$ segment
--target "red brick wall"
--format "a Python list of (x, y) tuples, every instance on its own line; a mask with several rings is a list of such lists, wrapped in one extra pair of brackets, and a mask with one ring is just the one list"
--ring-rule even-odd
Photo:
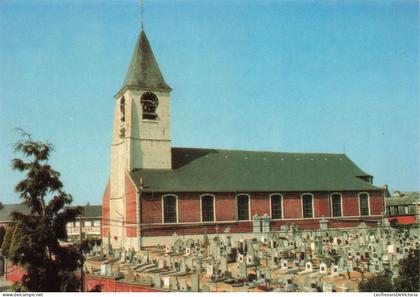
[(216, 220), (219, 221), (235, 221), (237, 216), (236, 211), (236, 202), (235, 195), (232, 193), (217, 193), (216, 196)]
[(137, 195), (136, 188), (132, 181), (130, 177), (126, 173), (125, 178), (125, 186), (126, 206), (125, 204), (126, 212), (126, 237), (136, 237), (138, 233), (137, 232)]
[(180, 211), (179, 210), (178, 217), (179, 222), (199, 222), (201, 221), (200, 208), (200, 194), (198, 193), (184, 193), (179, 196), (178, 197), (178, 209), (181, 210), (187, 210), (182, 212)]
[(104, 236), (108, 236), (110, 231), (110, 226), (109, 228), (110, 220), (110, 193), (110, 183), (108, 179), (108, 181), (103, 195), (102, 212), (103, 217), (102, 222), (102, 235)]
[(259, 193), (255, 193), (257, 194), (251, 195), (251, 217), (257, 214), (261, 216), (265, 214), (271, 216), (270, 209), (270, 200), (267, 195), (268, 194)]
[[(150, 228), (146, 224), (161, 223), (162, 219), (161, 199), (162, 193), (154, 193), (154, 197), (142, 198), (141, 202), (142, 206), (142, 210), (141, 215), (143, 227), (143, 236), (154, 236), (171, 235), (175, 228), (177, 233), (182, 232), (186, 234), (200, 234), (204, 231), (203, 226), (183, 226), (174, 224)], [(319, 224), (317, 220), (298, 220), (302, 219), (301, 198), (302, 193), (296, 192), (283, 193), (284, 219), (298, 219), (273, 222), (273, 228), (279, 228), (283, 224), (297, 223), (304, 228), (319, 228)], [(174, 193), (178, 195), (179, 223), (196, 223), (200, 222), (200, 193)], [(216, 223), (222, 226), (220, 222), (227, 222), (236, 221), (236, 204), (235, 193), (216, 193)], [(270, 216), (270, 204), (269, 193), (250, 193), (251, 199), (251, 218), (256, 212), (259, 215), (266, 213)], [(330, 211), (329, 192), (311, 192), (314, 196), (314, 205), (315, 217), (330, 217)], [(341, 192), (343, 201), (343, 216), (359, 216), (358, 192)], [(370, 192), (371, 215), (379, 215), (382, 209), (382, 196), (381, 192)], [(230, 226), (232, 232), (252, 232), (252, 223), (242, 224), (235, 223)], [(341, 224), (335, 223), (338, 227)]]
[(133, 283), (123, 282), (119, 282), (111, 278), (96, 276), (91, 275), (87, 274), (85, 277), (85, 291), (90, 291), (94, 289), (97, 285), (101, 287), (101, 292), (154, 292), (165, 291), (152, 288), (148, 285), (144, 284)]
[(381, 192), (372, 192), (374, 193), (370, 193), (370, 207), (371, 215), (381, 215), (381, 214), (383, 211), (383, 197)]
[(286, 193), (283, 197), (284, 217), (285, 219), (292, 218), (301, 218), (302, 216), (301, 200), (300, 193)]
[(343, 214), (345, 216), (359, 216), (359, 208), (358, 197), (358, 193), (350, 192), (345, 192), (347, 193), (342, 193)]
[(324, 216), (325, 217), (329, 217), (330, 215), (330, 210), (329, 197), (328, 193), (314, 193), (314, 207), (315, 217), (320, 217)]
[(142, 197), (141, 195), (140, 201), (141, 207), (140, 205), (141, 215), (141, 223), (144, 224), (158, 223), (162, 223), (162, 209), (161, 196), (160, 194), (156, 194), (152, 197)]

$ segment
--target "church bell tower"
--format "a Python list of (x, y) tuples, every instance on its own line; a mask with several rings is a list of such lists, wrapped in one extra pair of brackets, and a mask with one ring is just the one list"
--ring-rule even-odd
[[(139, 215), (136, 215), (136, 222), (127, 219), (128, 207), (134, 204), (128, 200), (127, 178), (133, 169), (153, 169), (170, 170), (172, 165), (171, 154), (170, 114), (170, 95), (171, 87), (165, 82), (143, 28), (137, 40), (131, 61), (122, 87), (115, 96), (114, 124), (113, 129), (111, 155), (111, 163), (109, 212), (110, 222), (119, 222), (110, 224), (110, 236), (113, 240), (113, 245), (130, 247), (134, 246), (135, 239), (130, 239), (126, 229), (127, 225), (139, 225)], [(137, 214), (139, 206), (136, 200)]]

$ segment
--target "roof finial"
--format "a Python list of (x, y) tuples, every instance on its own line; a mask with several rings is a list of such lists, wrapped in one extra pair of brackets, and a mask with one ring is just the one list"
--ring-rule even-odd
[(144, 28), (143, 22), (144, 16), (143, 17), (144, 11), (144, 0), (141, 0), (141, 28), (142, 32)]

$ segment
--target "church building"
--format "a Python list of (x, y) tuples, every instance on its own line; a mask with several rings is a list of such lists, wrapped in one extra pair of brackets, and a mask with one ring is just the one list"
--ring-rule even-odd
[(114, 248), (122, 247), (138, 249), (171, 241), (174, 233), (187, 237), (201, 236), (206, 233), (210, 237), (229, 230), (233, 237), (250, 237), (255, 232), (279, 231), (283, 225), (295, 224), (302, 229), (319, 229), (321, 224), (330, 228), (352, 228), (363, 222), (372, 226), (380, 220), (384, 209), (384, 189), (373, 185), (373, 177), (361, 169), (344, 154), (316, 153), (295, 153), (171, 147), (171, 88), (164, 79), (145, 33), (141, 29), (122, 88), (116, 93), (112, 140), (110, 177), (103, 197), (103, 218), (102, 231), (104, 243), (109, 241)]

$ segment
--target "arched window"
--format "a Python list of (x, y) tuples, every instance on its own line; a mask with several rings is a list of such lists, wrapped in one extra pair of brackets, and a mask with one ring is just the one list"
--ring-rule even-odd
[(271, 213), (271, 219), (282, 219), (282, 196), (279, 194), (272, 194), (271, 196), (270, 194)]
[(341, 194), (336, 193), (331, 195), (331, 211), (332, 217), (341, 217), (342, 215), (342, 199)]
[(203, 222), (214, 221), (215, 216), (214, 215), (214, 206), (215, 200), (213, 195), (209, 195), (207, 194), (201, 196), (201, 208), (202, 220)]
[(249, 220), (250, 216), (249, 215), (249, 196), (244, 194), (241, 194), (237, 196), (237, 216), (238, 220)]
[(177, 211), (177, 197), (174, 195), (166, 195), (162, 197), (163, 211), (163, 222), (166, 223), (176, 223), (178, 218)]
[(159, 102), (158, 98), (154, 93), (150, 92), (145, 92), (141, 97), (140, 103), (141, 101), (143, 115), (143, 119), (152, 120), (156, 120), (157, 116), (156, 112)]
[(120, 118), (122, 124), (123, 123), (125, 122), (125, 97), (122, 97), (120, 101), (120, 116), (121, 114)]
[(370, 214), (369, 197), (370, 196), (366, 193), (360, 193), (359, 196), (359, 201), (360, 215), (363, 216), (369, 216)]
[(302, 197), (302, 205), (303, 217), (306, 218), (313, 218), (313, 195), (311, 194), (303, 194)]

